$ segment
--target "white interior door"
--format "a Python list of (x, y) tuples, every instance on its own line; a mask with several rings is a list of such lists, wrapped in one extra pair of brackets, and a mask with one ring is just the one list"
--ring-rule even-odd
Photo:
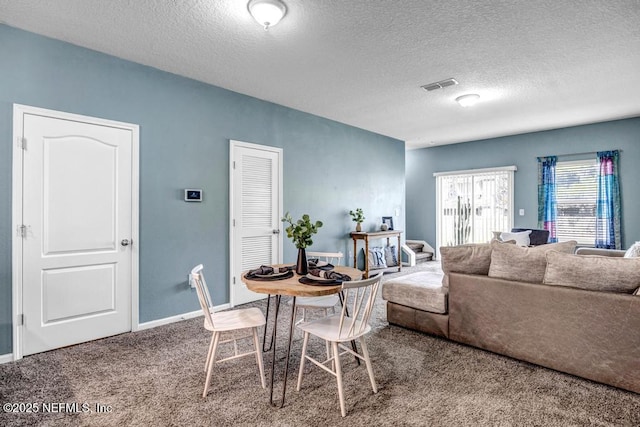
[(129, 129), (53, 116), (26, 113), (22, 115), (23, 154), (22, 261), (23, 356), (129, 331), (132, 327), (132, 247), (133, 239), (132, 202), (133, 146), (137, 141), (137, 128)]
[(231, 141), (230, 153), (231, 157), (231, 242), (231, 305), (234, 306), (266, 297), (248, 290), (240, 278), (242, 272), (256, 267), (282, 262), (282, 236), (280, 232), (282, 211), (282, 150), (280, 149), (235, 141)]

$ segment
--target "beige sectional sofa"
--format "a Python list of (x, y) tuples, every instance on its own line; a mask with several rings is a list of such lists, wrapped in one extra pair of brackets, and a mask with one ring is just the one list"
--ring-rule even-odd
[[(574, 254), (575, 242), (545, 245), (531, 248), (524, 248), (494, 242), (490, 244), (441, 249), (444, 274), (443, 286), (437, 286), (438, 275), (414, 273), (408, 282), (400, 278), (386, 282), (383, 286), (382, 297), (387, 300), (387, 316), (389, 323), (424, 332), (634, 392), (640, 393), (640, 294), (640, 259), (612, 258), (599, 255), (586, 255), (584, 250)], [(625, 252), (607, 252), (608, 255), (620, 255)]]

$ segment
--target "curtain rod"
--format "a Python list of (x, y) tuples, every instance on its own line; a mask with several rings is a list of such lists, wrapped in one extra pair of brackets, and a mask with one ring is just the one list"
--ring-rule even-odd
[[(621, 153), (624, 150), (620, 149), (612, 149), (610, 150), (601, 150), (597, 151), (581, 152), (578, 153), (560, 154), (554, 156), (559, 157), (579, 156), (583, 155), (594, 155), (598, 153), (598, 152), (607, 151), (617, 151)], [(538, 156), (535, 158), (546, 157), (550, 157), (548, 156)]]

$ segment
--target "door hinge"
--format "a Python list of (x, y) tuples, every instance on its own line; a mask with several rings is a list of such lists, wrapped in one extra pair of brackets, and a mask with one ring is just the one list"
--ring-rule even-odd
[(234, 218), (232, 221), (232, 226), (235, 227), (236, 226), (236, 222)]
[(232, 279), (232, 283), (235, 285), (236, 284), (236, 280), (235, 275)]
[(17, 228), (17, 233), (19, 237), (26, 238), (27, 236), (27, 227), (24, 225), (19, 225)]
[(24, 314), (18, 314), (16, 320), (18, 326), (23, 326), (24, 324)]
[(233, 169), (236, 169), (236, 163), (237, 162), (233, 161)]
[(18, 137), (17, 139), (17, 143), (18, 147), (24, 150), (28, 149), (27, 148), (27, 139), (24, 137)]

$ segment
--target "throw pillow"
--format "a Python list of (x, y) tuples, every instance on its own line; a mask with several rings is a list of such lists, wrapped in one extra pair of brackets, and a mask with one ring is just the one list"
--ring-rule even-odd
[(368, 263), (370, 268), (387, 268), (385, 257), (384, 249), (381, 247), (370, 247), (369, 250), (368, 259)]
[(397, 266), (398, 262), (396, 250), (396, 246), (392, 245), (393, 246), (388, 246), (384, 247), (385, 260), (386, 264), (388, 267)]
[(454, 272), (467, 274), (488, 275), (489, 267), (491, 260), (491, 254), (492, 248), (490, 243), (486, 244), (472, 244), (444, 247), (440, 247), (441, 265), (444, 274), (442, 284), (443, 288), (448, 288), (449, 273)]
[(550, 251), (546, 253), (547, 265), (543, 283), (549, 285), (558, 285), (597, 291), (603, 291), (633, 293), (640, 285), (640, 258), (633, 258), (613, 257), (594, 255), (578, 255)]
[(636, 242), (625, 252), (624, 256), (625, 258), (640, 257), (640, 242)]
[(504, 245), (494, 241), (492, 244), (491, 261), (488, 276), (496, 278), (533, 283), (542, 283), (544, 278), (547, 261), (546, 260), (546, 252), (553, 250), (560, 252), (572, 254), (575, 250), (577, 242), (573, 241), (554, 243), (531, 247), (522, 247), (515, 245)]
[(516, 245), (521, 246), (530, 246), (530, 239), (529, 235), (531, 234), (532, 230), (527, 230), (520, 232), (502, 232), (500, 235), (500, 239), (503, 241), (516, 240)]

